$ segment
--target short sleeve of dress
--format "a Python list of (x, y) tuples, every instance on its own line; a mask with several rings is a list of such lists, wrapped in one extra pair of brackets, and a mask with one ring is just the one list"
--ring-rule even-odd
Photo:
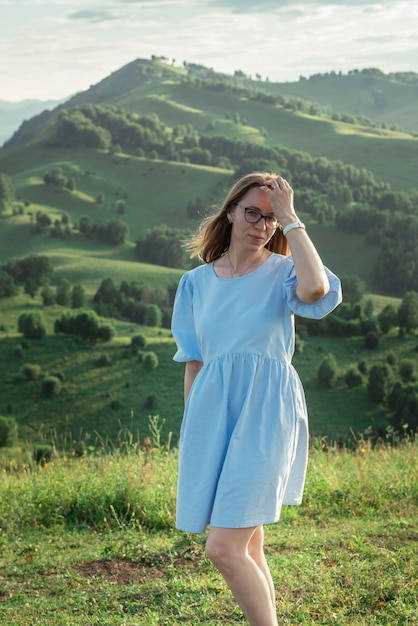
[(288, 277), (285, 281), (285, 288), (287, 297), (288, 305), (292, 312), (302, 317), (313, 319), (320, 319), (324, 317), (333, 310), (341, 303), (342, 299), (341, 283), (337, 276), (331, 272), (328, 268), (324, 266), (325, 271), (329, 281), (330, 287), (329, 292), (321, 299), (313, 303), (304, 303), (296, 295), (297, 279), (293, 262), (290, 256), (286, 258), (290, 264)]
[(185, 362), (193, 360), (202, 360), (201, 352), (199, 346), (196, 335), (193, 312), (193, 281), (188, 272), (182, 276), (178, 286), (174, 302), (171, 327), (173, 335), (177, 345), (177, 350), (173, 358), (176, 362)]

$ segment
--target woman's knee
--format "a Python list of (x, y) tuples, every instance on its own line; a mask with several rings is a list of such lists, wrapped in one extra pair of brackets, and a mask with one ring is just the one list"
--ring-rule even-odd
[(213, 564), (220, 569), (224, 567), (234, 566), (234, 563), (239, 563), (248, 557), (248, 544), (250, 540), (253, 529), (216, 529), (210, 529), (206, 545), (206, 555)]
[(221, 537), (216, 536), (216, 537), (209, 535), (207, 540), (205, 549), (206, 555), (209, 559), (216, 567), (220, 567), (223, 563), (227, 561), (230, 556), (230, 551), (228, 547), (227, 542)]
[(258, 564), (262, 562), (264, 557), (264, 538), (263, 527), (258, 527), (252, 536), (249, 542), (248, 547), (248, 553), (254, 561), (258, 563)]

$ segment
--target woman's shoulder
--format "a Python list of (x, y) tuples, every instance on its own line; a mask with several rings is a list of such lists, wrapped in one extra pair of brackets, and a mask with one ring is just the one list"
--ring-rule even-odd
[(186, 276), (191, 279), (193, 280), (197, 280), (207, 274), (213, 263), (203, 263), (187, 271), (184, 276)]
[(208, 273), (212, 264), (213, 263), (206, 263), (197, 266), (189, 270), (183, 274), (180, 280), (180, 285), (193, 284), (197, 283), (205, 277)]

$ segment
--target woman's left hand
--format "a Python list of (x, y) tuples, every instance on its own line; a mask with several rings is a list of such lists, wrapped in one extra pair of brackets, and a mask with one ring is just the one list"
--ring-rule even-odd
[(272, 209), (282, 227), (283, 227), (298, 220), (294, 207), (294, 193), (292, 188), (286, 179), (279, 176), (278, 177), (267, 180), (264, 185), (260, 186), (261, 190), (266, 193), (269, 198)]

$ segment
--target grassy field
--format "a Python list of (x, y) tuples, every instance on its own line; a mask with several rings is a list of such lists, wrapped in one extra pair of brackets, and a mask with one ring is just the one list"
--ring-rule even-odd
[[(207, 208), (217, 204), (232, 180), (230, 170), (88, 150), (45, 148), (50, 131), (45, 129), (26, 145), (0, 152), (0, 171), (12, 177), (17, 203), (23, 207), (24, 215), (0, 215), (0, 264), (29, 253), (49, 255), (54, 267), (53, 286), (62, 278), (85, 287), (89, 307), (101, 280), (110, 276), (116, 283), (142, 280), (151, 287), (164, 289), (177, 283), (183, 271), (134, 262), (134, 241), (147, 229), (162, 225), (191, 230), (197, 224), (187, 216), (187, 204), (200, 198)], [(21, 295), (0, 300), (0, 414), (15, 416), (19, 426), (19, 448), (2, 450), (2, 467), (30, 462), (33, 445), (50, 444), (69, 455), (81, 442), (93, 453), (112, 440), (116, 448), (128, 431), (142, 441), (149, 435), (149, 414), (159, 414), (161, 435), (176, 446), (183, 409), (183, 367), (171, 361), (175, 348), (170, 331), (113, 320), (117, 335), (109, 345), (96, 345), (53, 334), (54, 321), (68, 310), (58, 306), (43, 308), (39, 296), (32, 299)], [(214, 623), (242, 620), (221, 583), (203, 558), (204, 579), (194, 580), (196, 553), (200, 561), (202, 544), (178, 540), (172, 533), (172, 517), (169, 513), (163, 531), (149, 528), (145, 522), (130, 524), (107, 508), (103, 514), (109, 521), (95, 533), (65, 521), (65, 511), (52, 525), (31, 517), (32, 530), (23, 529), (3, 512), (7, 499), (0, 498), (0, 555), (5, 550), (8, 572), (0, 592), (0, 600), (8, 602), (5, 616), (0, 603), (0, 622), (33, 624)], [(331, 522), (324, 532), (318, 510), (311, 518), (285, 513), (284, 526), (288, 534), (288, 549), (280, 543), (280, 527), (270, 533), (276, 578), (280, 581), (283, 623), (361, 624), (367, 607), (375, 624), (414, 623), (408, 612), (410, 589), (390, 586), (389, 575), (395, 576), (389, 555), (403, 553), (410, 527), (407, 513), (385, 511), (396, 540), (392, 545), (382, 519), (372, 518), (365, 535), (373, 537), (363, 545), (356, 499), (344, 521), (343, 545), (338, 543), (339, 521)], [(300, 114), (228, 93), (177, 82), (187, 71), (171, 67), (171, 78), (153, 77), (108, 102), (131, 112), (157, 113), (168, 128), (191, 124), (200, 135), (218, 135), (270, 146), (279, 145), (365, 168), (398, 191), (416, 186), (416, 159), (418, 138), (399, 132), (367, 128)], [(313, 441), (343, 442), (361, 439), (363, 432), (382, 432), (389, 418), (386, 409), (370, 402), (365, 381), (357, 389), (349, 389), (343, 379), (348, 368), (364, 359), (369, 366), (388, 357), (416, 359), (416, 337), (400, 338), (395, 333), (382, 337), (377, 351), (365, 350), (362, 339), (308, 338), (293, 360), (305, 387)], [(340, 275), (357, 275), (366, 281), (377, 314), (388, 302), (398, 306), (399, 300), (375, 294), (372, 273), (379, 250), (365, 243), (364, 237), (341, 232), (329, 223), (317, 224), (308, 215), (301, 215), (326, 264)], [(53, 221), (66, 213), (74, 225), (83, 215), (103, 223), (119, 216), (130, 229), (125, 245), (111, 248), (86, 240), (74, 231), (66, 241), (29, 233), (37, 210), (49, 214)], [(346, 567), (354, 579), (357, 567), (360, 581), (355, 581), (355, 600), (340, 600), (331, 588), (306, 604), (316, 574), (350, 587), (350, 581), (337, 578)], [(42, 311), (49, 334), (41, 341), (23, 341), (16, 328), (20, 313)], [(375, 604), (366, 606), (368, 594), (362, 595), (362, 583), (370, 592), (368, 556), (388, 567), (386, 582), (376, 592)], [(326, 391), (317, 385), (317, 370), (323, 356), (333, 353), (339, 367), (337, 387)], [(159, 362), (157, 370), (146, 371), (140, 357), (129, 350), (133, 334), (143, 333)], [(24, 473), (19, 477), (4, 476), (0, 486), (10, 489), (9, 495), (41, 487)], [(44, 185), (43, 176), (58, 166), (75, 184), (75, 192)], [(173, 485), (175, 454), (148, 473), (159, 485)], [(64, 378), (61, 395), (47, 400), (41, 393), (41, 378), (57, 372)], [(141, 589), (125, 590), (107, 573), (106, 555), (113, 558), (108, 571), (125, 571)], [(59, 617), (61, 591), (68, 585), (83, 601), (66, 596), (68, 612)], [(325, 565), (320, 555), (327, 545), (332, 546), (342, 565)], [(26, 365), (39, 365), (39, 379), (22, 381), (21, 370)], [(397, 453), (385, 448), (382, 472), (387, 475)], [(93, 578), (85, 576), (73, 563), (90, 559)], [(361, 85), (350, 91), (345, 80), (346, 102), (354, 107)], [(306, 543), (299, 549), (295, 567), (293, 559), (303, 518)], [(143, 595), (145, 577), (157, 562), (157, 575)], [(114, 204), (120, 197), (127, 201), (124, 215), (115, 214)], [(71, 481), (64, 461), (57, 461), (63, 482)], [(404, 88), (392, 111), (399, 110), (409, 97)], [(86, 471), (79, 479), (90, 484), (93, 469), (86, 460)], [(341, 463), (359, 463), (363, 456), (346, 454)], [(343, 505), (336, 486), (331, 499)], [(28, 513), (42, 509), (43, 503), (37, 500)], [(106, 594), (112, 621), (105, 617)], [(100, 475), (105, 472), (106, 460), (96, 468)], [(335, 459), (329, 451), (316, 459)], [(84, 496), (98, 507), (94, 493)], [(300, 82), (307, 98), (311, 86)], [(162, 508), (172, 512), (172, 498)], [(25, 608), (30, 593), (37, 600)], [(392, 84), (388, 98), (399, 93)], [(343, 471), (338, 469), (335, 480), (343, 480)], [(352, 536), (360, 538), (347, 551)], [(363, 486), (366, 494), (373, 490), (373, 484)], [(104, 194), (104, 203), (96, 203), (97, 195)], [(33, 479), (51, 474), (34, 472)], [(90, 595), (87, 586), (99, 584)], [(399, 565), (399, 581), (406, 569)], [(107, 367), (102, 366), (102, 356), (108, 357)], [(334, 84), (329, 93), (337, 100)], [(45, 619), (38, 615), (52, 608)], [(393, 598), (399, 597), (400, 614)], [(87, 537), (93, 537), (90, 554)], [(377, 459), (371, 451), (366, 458)], [(95, 603), (101, 607), (95, 615)]]
[[(142, 326), (120, 321), (113, 321), (117, 335), (110, 344), (95, 344), (54, 334), (54, 323), (67, 309), (59, 306), (43, 307), (39, 296), (32, 299), (23, 295), (2, 300), (2, 320), (5, 330), (0, 331), (0, 371), (5, 373), (0, 380), (0, 413), (13, 415), (19, 424), (21, 444), (58, 441), (65, 436), (75, 441), (100, 437), (116, 438), (121, 429), (128, 428), (142, 435), (147, 428), (150, 396), (154, 397), (152, 408), (164, 419), (164, 437), (173, 432), (173, 442), (177, 440), (183, 409), (183, 367), (172, 361), (175, 345), (169, 330)], [(381, 338), (378, 350), (365, 350), (363, 338), (359, 337), (344, 340), (331, 337), (308, 337), (305, 341), (303, 351), (295, 353), (294, 364), (304, 384), (310, 416), (312, 434), (327, 437), (329, 441), (350, 439), (369, 428), (376, 432), (387, 425), (388, 415), (384, 408), (371, 402), (368, 396), (366, 378), (362, 386), (350, 390), (343, 379), (347, 369), (363, 360), (369, 368), (376, 362), (383, 362), (390, 354), (398, 364), (403, 358), (416, 359), (416, 338), (412, 336), (400, 338), (395, 331)], [(22, 311), (28, 312), (39, 311), (43, 313), (48, 335), (42, 340), (23, 341), (23, 354), (15, 351), (22, 343), (22, 337), (17, 331), (17, 320)], [(332, 353), (339, 364), (339, 380), (334, 388), (325, 391), (317, 383), (317, 372), (321, 359)], [(132, 335), (144, 333), (148, 343), (146, 350), (156, 353), (159, 363), (157, 370), (146, 371), (140, 358), (130, 352)], [(54, 398), (44, 398), (41, 392), (41, 382), (45, 375), (59, 372), (64, 378), (62, 393)], [(39, 364), (41, 374), (34, 380), (22, 380), (20, 373), (25, 364)], [(102, 277), (93, 274), (88, 282), (90, 298)], [(150, 279), (163, 269), (152, 266), (142, 266), (142, 270), (149, 272)], [(377, 313), (389, 300), (377, 296), (375, 305)], [(167, 273), (173, 281), (182, 273), (172, 270)], [(104, 368), (100, 360), (106, 354), (109, 363)], [(70, 277), (64, 270), (68, 265), (63, 265), (61, 276)], [(125, 279), (131, 279), (131, 274), (120, 272)], [(81, 268), (81, 275), (89, 276), (87, 270)]]
[[(387, 77), (367, 76), (361, 73), (345, 76), (338, 76), (334, 73), (310, 80), (301, 80), (297, 82), (279, 83), (270, 83), (263, 86), (271, 92), (290, 95), (306, 99), (311, 102), (317, 102), (331, 108), (332, 111), (349, 113), (356, 116), (361, 115), (391, 125), (399, 126), (412, 133), (417, 132), (417, 122), (413, 104), (415, 85)], [(376, 98), (377, 93), (384, 101), (379, 104)]]
[[(269, 145), (282, 145), (288, 148), (353, 164), (357, 167), (363, 167), (373, 172), (377, 180), (388, 182), (395, 189), (407, 189), (416, 186), (415, 165), (418, 143), (418, 139), (409, 134), (380, 129), (379, 130), (333, 121), (328, 119), (295, 113), (278, 106), (274, 106), (238, 97), (231, 94), (200, 89), (192, 86), (166, 83), (161, 86), (158, 99), (148, 99), (144, 104), (150, 108), (146, 112), (156, 112), (171, 125), (192, 123), (202, 134), (218, 134)], [(239, 115), (242, 122), (240, 126), (224, 119), (226, 115), (232, 111)], [(209, 122), (215, 122), (215, 129), (209, 133), (206, 129)], [(132, 111), (140, 104), (137, 99), (132, 105)], [(266, 131), (265, 138), (260, 134), (261, 128)]]
[[(164, 442), (151, 448), (134, 439), (127, 439), (127, 445), (80, 458), (62, 457), (41, 468), (30, 471), (23, 467), (2, 475), (0, 494), (0, 623), (12, 626), (85, 626), (102, 624), (108, 626), (216, 625), (246, 623), (221, 577), (204, 555), (204, 535), (191, 535), (174, 531), (175, 486), (177, 466), (177, 451), (168, 451)], [(360, 439), (355, 450), (328, 447), (318, 438), (311, 449), (305, 497), (301, 507), (284, 507), (281, 522), (266, 528), (266, 552), (275, 583), (279, 624), (285, 626), (322, 624), (348, 626), (392, 625), (414, 626), (418, 624), (417, 594), (418, 448), (416, 441), (382, 442), (374, 449), (366, 439)]]

